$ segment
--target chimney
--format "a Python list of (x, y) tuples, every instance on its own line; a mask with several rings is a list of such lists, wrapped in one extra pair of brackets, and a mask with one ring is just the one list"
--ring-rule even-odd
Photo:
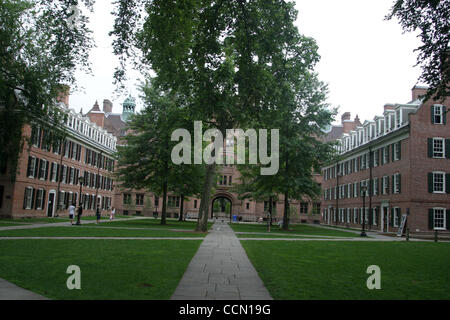
[(425, 95), (426, 95), (427, 91), (428, 91), (428, 87), (424, 86), (415, 85), (412, 89), (412, 99), (413, 101), (419, 99)]
[(358, 115), (357, 114), (354, 120), (355, 125), (357, 126), (361, 126), (361, 123)]
[(103, 112), (108, 113), (112, 113), (113, 105), (113, 104), (110, 100), (106, 99), (103, 102)]
[(58, 102), (62, 102), (68, 109), (69, 105), (70, 87), (70, 86), (61, 84), (60, 87), (57, 99)]

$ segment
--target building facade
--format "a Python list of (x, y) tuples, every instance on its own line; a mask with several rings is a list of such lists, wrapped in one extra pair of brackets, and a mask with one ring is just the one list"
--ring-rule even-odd
[(67, 121), (64, 125), (66, 137), (62, 140), (50, 139), (51, 133), (35, 124), (25, 125), (22, 130), (25, 143), (21, 152), (15, 177), (11, 177), (8, 168), (4, 165), (0, 173), (0, 216), (9, 218), (32, 217), (51, 217), (68, 214), (67, 209), (72, 202), (77, 205), (81, 202), (85, 210), (84, 214), (94, 214), (97, 203), (103, 211), (111, 207), (114, 195), (114, 182), (111, 175), (114, 170), (114, 153), (116, 149), (117, 138), (79, 113), (68, 107), (68, 96), (58, 104), (59, 111), (66, 116)]
[(323, 168), (323, 185), (322, 217), (325, 224), (355, 227), (361, 227), (363, 220), (368, 229), (384, 232), (397, 232), (402, 223), (402, 218), (406, 218), (406, 228), (412, 233), (423, 233), (436, 231), (449, 232), (450, 226), (450, 128), (447, 122), (448, 100), (437, 102), (431, 99), (424, 103), (421, 98), (426, 92), (426, 87), (415, 86), (412, 90), (412, 101), (405, 104), (385, 104), (383, 114), (361, 124), (358, 119), (351, 121), (343, 118), (342, 133), (338, 139), (337, 151), (339, 160)]

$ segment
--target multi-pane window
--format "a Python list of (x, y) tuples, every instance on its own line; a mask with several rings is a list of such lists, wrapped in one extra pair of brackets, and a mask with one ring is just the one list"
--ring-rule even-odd
[(124, 195), (123, 193), (123, 203), (124, 205), (128, 205), (131, 204), (131, 194), (129, 194), (125, 193)]
[(445, 230), (446, 228), (446, 218), (445, 209), (443, 208), (434, 208), (433, 211), (433, 217), (434, 225), (434, 229), (439, 230)]
[(372, 225), (376, 226), (377, 224), (377, 208), (373, 208), (372, 211)]
[(379, 187), (378, 185), (379, 181), (378, 178), (376, 178), (372, 180), (373, 182), (373, 194), (375, 197), (378, 193), (378, 189)]
[(24, 209), (30, 209), (32, 208), (33, 188), (29, 187), (27, 187), (26, 189), (25, 187), (24, 202)]
[(443, 124), (443, 106), (439, 105), (434, 105), (434, 113), (433, 111), (434, 119), (434, 124)]
[(436, 158), (444, 158), (445, 156), (445, 152), (444, 148), (445, 144), (445, 140), (442, 138), (433, 138), (433, 157)]
[(400, 160), (401, 156), (401, 143), (400, 141), (394, 144), (394, 160)]
[(356, 223), (354, 224), (358, 223), (358, 208), (354, 208), (353, 213), (353, 223)]
[(53, 163), (52, 166), (51, 177), (51, 181), (56, 182), (57, 178), (57, 173), (58, 165), (57, 163)]
[(444, 193), (445, 191), (445, 173), (441, 172), (433, 172), (433, 192), (438, 193)]
[(144, 206), (144, 194), (136, 194), (136, 205), (142, 206), (143, 204)]
[(320, 212), (321, 205), (320, 202), (316, 202), (318, 203), (314, 203), (313, 206), (313, 212), (311, 213), (315, 214), (319, 214)]
[(48, 163), (46, 160), (41, 160), (41, 162), (39, 172), (39, 179), (45, 179), (46, 175), (46, 171)]
[(394, 227), (398, 227), (400, 224), (400, 208), (398, 207), (394, 207), (393, 210), (393, 225)]
[(401, 178), (400, 174), (396, 174), (392, 177), (394, 177), (393, 181), (394, 187), (393, 191), (395, 192), (393, 193), (400, 193), (401, 187)]
[(383, 164), (384, 164), (388, 163), (389, 159), (389, 147), (387, 146), (383, 148)]
[(307, 214), (308, 212), (308, 203), (306, 202), (301, 202), (300, 205), (300, 214)]
[(356, 181), (353, 185), (353, 194), (356, 199), (358, 196), (358, 184)]
[(180, 205), (180, 197), (176, 196), (169, 196), (168, 199), (168, 206), (172, 208), (178, 208)]
[(388, 176), (384, 176), (383, 179), (383, 194), (385, 195), (389, 193), (389, 178)]
[(38, 210), (42, 210), (44, 205), (44, 190), (42, 189), (38, 189), (36, 195), (36, 209)]

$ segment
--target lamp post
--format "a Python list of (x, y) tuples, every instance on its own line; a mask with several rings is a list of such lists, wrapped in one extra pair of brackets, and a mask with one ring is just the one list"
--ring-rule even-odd
[(367, 188), (366, 186), (362, 186), (361, 188), (363, 200), (363, 216), (362, 227), (362, 231), (360, 235), (361, 237), (365, 237), (367, 236), (365, 230), (365, 199)]
[(82, 203), (82, 186), (84, 182), (84, 178), (85, 177), (81, 176), (78, 178), (80, 185), (80, 193), (79, 204), (81, 207)]

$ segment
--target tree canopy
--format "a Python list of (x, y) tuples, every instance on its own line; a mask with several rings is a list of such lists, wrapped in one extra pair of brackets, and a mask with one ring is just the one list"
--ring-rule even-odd
[(418, 36), (423, 44), (414, 51), (418, 51), (417, 64), (421, 66), (422, 70), (422, 74), (420, 80), (424, 81), (430, 88), (425, 99), (432, 97), (436, 100), (445, 98), (449, 96), (450, 65), (449, 56), (450, 50), (449, 46), (450, 36), (450, 0), (396, 0), (390, 12), (386, 18), (389, 19), (396, 17), (399, 21), (404, 31), (407, 32), (419, 30), (420, 32)]

